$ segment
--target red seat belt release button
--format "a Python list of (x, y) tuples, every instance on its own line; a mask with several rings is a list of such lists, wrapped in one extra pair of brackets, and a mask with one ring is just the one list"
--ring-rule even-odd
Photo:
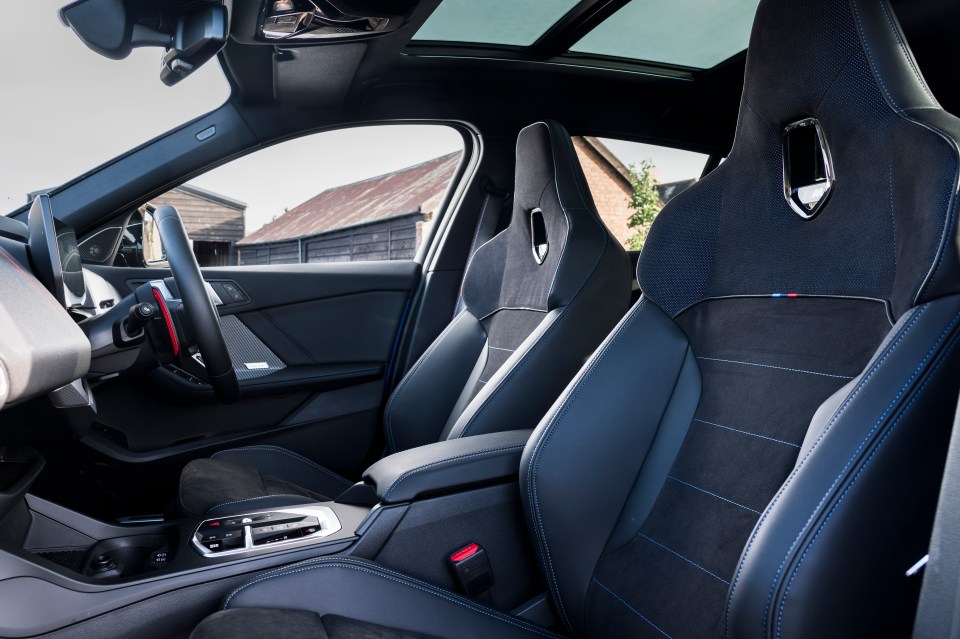
[(464, 592), (470, 596), (477, 597), (488, 591), (495, 581), (486, 552), (477, 543), (472, 543), (451, 554), (449, 560)]

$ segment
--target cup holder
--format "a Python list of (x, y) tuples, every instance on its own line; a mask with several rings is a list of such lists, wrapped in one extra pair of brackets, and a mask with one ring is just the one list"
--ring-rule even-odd
[(99, 542), (87, 551), (85, 560), (79, 572), (89, 577), (98, 579), (125, 578), (163, 569), (169, 564), (173, 557), (176, 546), (176, 535), (139, 535), (110, 539)]

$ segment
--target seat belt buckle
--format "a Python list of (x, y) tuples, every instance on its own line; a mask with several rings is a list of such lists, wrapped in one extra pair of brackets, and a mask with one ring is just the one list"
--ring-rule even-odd
[(494, 578), (487, 554), (484, 549), (474, 542), (449, 555), (449, 560), (463, 591), (470, 596), (477, 597), (487, 592), (494, 583)]

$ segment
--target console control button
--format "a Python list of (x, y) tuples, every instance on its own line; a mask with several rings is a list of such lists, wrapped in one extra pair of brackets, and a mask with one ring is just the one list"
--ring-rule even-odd
[(169, 558), (169, 552), (164, 550), (159, 550), (152, 553), (149, 560), (151, 566), (158, 568), (163, 568), (168, 564)]

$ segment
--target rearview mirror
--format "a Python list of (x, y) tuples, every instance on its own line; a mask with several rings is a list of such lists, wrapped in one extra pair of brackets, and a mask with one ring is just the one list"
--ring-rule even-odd
[(218, 53), (225, 45), (228, 32), (228, 10), (222, 5), (206, 5), (188, 14), (181, 15), (165, 11), (159, 2), (143, 2), (133, 5), (140, 13), (133, 13), (123, 0), (79, 0), (60, 9), (60, 17), (90, 49), (108, 58), (119, 59), (127, 57), (133, 48), (149, 46), (163, 47), (167, 50), (163, 57), (160, 78), (169, 87), (187, 76)]
[(163, 65), (160, 76), (163, 83), (170, 86), (180, 81), (214, 56), (225, 46), (228, 30), (227, 9), (222, 5), (208, 5), (195, 12), (180, 18), (170, 47), (163, 58)]

